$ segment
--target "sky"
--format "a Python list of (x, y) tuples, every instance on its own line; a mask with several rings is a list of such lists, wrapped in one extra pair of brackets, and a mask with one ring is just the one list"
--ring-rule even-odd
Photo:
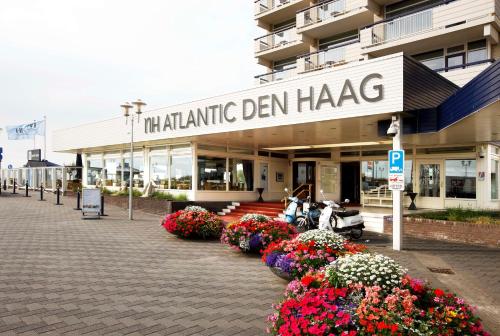
[[(0, 109), (0, 146), (4, 149), (2, 168), (11, 163), (16, 168), (26, 163), (27, 151), (33, 148), (33, 140), (7, 140), (5, 126), (29, 123), (47, 116), (47, 160), (62, 164), (71, 164), (76, 158), (72, 155), (52, 152), (52, 131), (85, 123), (112, 118), (121, 115), (120, 104), (140, 98), (148, 104), (147, 109), (154, 109), (248, 88), (254, 86), (254, 76), (265, 71), (254, 59), (254, 38), (263, 32), (255, 26), (253, 0), (193, 0), (189, 1), (153, 0), (93, 0), (79, 1), (57, 0), (17, 0), (3, 1), (0, 13)], [(43, 137), (37, 136), (36, 147), (43, 149)]]

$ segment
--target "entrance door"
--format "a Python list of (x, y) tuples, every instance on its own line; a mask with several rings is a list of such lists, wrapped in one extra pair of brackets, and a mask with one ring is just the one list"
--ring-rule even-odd
[(418, 173), (417, 194), (418, 192), (417, 205), (418, 208), (435, 208), (440, 209), (444, 208), (444, 177), (443, 162), (440, 160), (435, 160), (431, 161), (418, 161), (417, 164)]
[(351, 204), (360, 205), (360, 162), (345, 162), (341, 164), (341, 201), (349, 199)]
[(260, 182), (259, 187), (264, 188), (264, 192), (267, 192), (268, 188), (268, 164), (266, 163), (261, 163), (260, 166), (260, 177), (259, 175)]
[(302, 185), (310, 184), (312, 187), (311, 192), (311, 196), (314, 200), (315, 194), (315, 174), (316, 162), (312, 161), (308, 161), (304, 162), (293, 162), (293, 189), (295, 189)]

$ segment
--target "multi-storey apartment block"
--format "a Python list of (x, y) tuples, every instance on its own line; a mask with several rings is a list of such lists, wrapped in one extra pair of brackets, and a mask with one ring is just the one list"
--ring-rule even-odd
[(499, 35), (500, 19), (500, 0), (335, 0), (331, 1), (297, 0), (256, 0), (255, 5), (255, 18), (259, 26), (267, 32), (263, 35), (255, 39), (255, 55), (259, 63), (267, 69), (256, 77), (258, 83), (266, 83), (311, 72), (400, 52), (413, 57), (461, 87), (500, 57)]

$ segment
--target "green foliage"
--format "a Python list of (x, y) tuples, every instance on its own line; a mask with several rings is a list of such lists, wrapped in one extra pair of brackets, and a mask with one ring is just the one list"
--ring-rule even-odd
[(451, 208), (443, 211), (430, 212), (413, 215), (413, 217), (430, 219), (439, 220), (443, 220), (465, 222), (477, 223), (482, 224), (500, 224), (500, 211), (477, 210), (460, 208)]
[(167, 192), (154, 191), (150, 198), (161, 199), (161, 200), (176, 201), (187, 201), (188, 199), (186, 194), (179, 194), (175, 195), (171, 193)]
[(102, 187), (101, 189), (101, 193), (104, 195), (112, 195), (113, 193), (112, 191), (105, 187)]
[[(129, 195), (129, 191), (127, 190), (122, 190), (113, 194), (113, 195), (118, 196), (127, 196)], [(134, 189), (132, 189), (132, 196), (134, 197), (138, 197), (142, 196), (142, 192), (138, 190)]]

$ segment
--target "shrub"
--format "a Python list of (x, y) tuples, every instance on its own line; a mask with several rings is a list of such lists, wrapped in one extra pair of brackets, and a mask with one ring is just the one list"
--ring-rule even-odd
[(167, 192), (156, 191), (151, 194), (151, 198), (159, 199), (163, 200), (167, 200), (171, 201), (174, 200), (174, 195), (168, 192)]
[(248, 219), (244, 220), (243, 218), (238, 221), (230, 224), (224, 229), (221, 238), (221, 242), (244, 252), (259, 252), (267, 247), (270, 243), (292, 238), (297, 234), (294, 227), (282, 221), (268, 219), (265, 221), (259, 221), (255, 219)]
[(186, 206), (184, 210), (188, 211), (203, 212), (207, 212), (208, 210), (200, 206), (192, 205), (188, 205), (190, 206)]
[(340, 257), (326, 268), (326, 276), (333, 285), (340, 286), (347, 286), (351, 284), (361, 283), (365, 286), (380, 286), (383, 290), (388, 291), (400, 285), (402, 277), (407, 271), (398, 264), (391, 258), (378, 254), (354, 254)]
[(254, 220), (255, 221), (260, 222), (262, 223), (267, 222), (272, 219), (268, 216), (260, 214), (244, 214), (240, 219), (240, 221)]
[[(129, 194), (128, 188), (117, 192), (112, 195), (117, 196), (128, 196)], [(134, 189), (132, 189), (132, 196), (135, 197), (141, 197), (143, 195), (141, 191)]]
[(270, 244), (264, 252), (262, 259), (266, 264), (269, 267), (279, 275), (285, 278), (300, 278), (305, 274), (312, 271), (321, 270), (341, 255), (363, 252), (366, 248), (365, 246), (348, 242), (345, 238), (335, 233), (323, 230), (312, 230), (301, 234), (296, 238), (292, 240), (279, 242)]
[(112, 191), (105, 187), (102, 187), (101, 189), (101, 193), (104, 195), (112, 195), (113, 193)]
[(215, 238), (219, 238), (223, 227), (223, 221), (216, 215), (205, 210), (203, 211), (181, 210), (166, 216), (162, 223), (163, 227), (169, 232), (183, 238), (200, 238), (204, 239)]

